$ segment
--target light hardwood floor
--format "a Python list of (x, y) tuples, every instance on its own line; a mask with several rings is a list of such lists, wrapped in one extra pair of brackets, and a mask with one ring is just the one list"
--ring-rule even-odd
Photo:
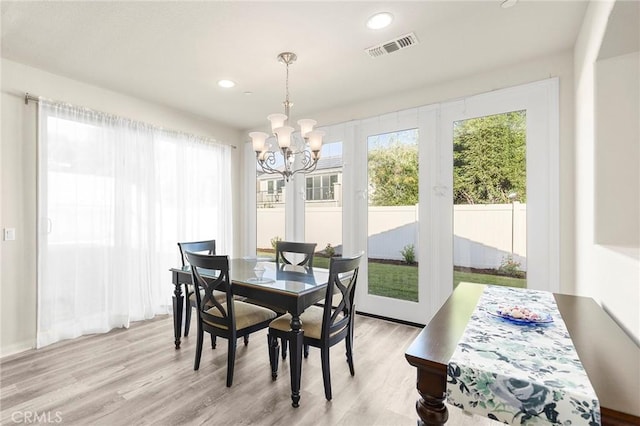
[[(0, 424), (27, 423), (37, 418), (40, 424), (49, 422), (67, 425), (305, 425), (415, 425), (417, 419), (414, 406), (418, 395), (415, 388), (416, 372), (405, 360), (403, 352), (421, 330), (415, 328), (361, 316), (357, 316), (354, 355), (356, 375), (351, 377), (345, 360), (343, 343), (333, 347), (331, 353), (332, 401), (325, 401), (319, 354), (316, 348), (310, 348), (310, 357), (302, 362), (301, 407), (291, 408), (288, 360), (280, 364), (279, 379), (271, 381), (265, 330), (252, 335), (246, 348), (239, 339), (233, 387), (225, 388), (227, 343), (221, 338), (215, 351), (205, 344), (199, 371), (194, 371), (195, 332), (183, 341), (180, 351), (173, 348), (172, 317), (160, 316), (153, 320), (135, 323), (128, 329), (119, 329), (106, 334), (87, 336), (4, 358), (0, 363)], [(489, 419), (467, 416), (457, 409), (450, 409), (450, 426), (490, 425)]]

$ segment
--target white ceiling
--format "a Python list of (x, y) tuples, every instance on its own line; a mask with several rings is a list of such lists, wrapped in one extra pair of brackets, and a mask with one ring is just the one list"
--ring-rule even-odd
[[(290, 67), (290, 88), (294, 119), (333, 108), (495, 69), (570, 48), (574, 45), (587, 4), (583, 1), (553, 1), (521, 0), (512, 8), (502, 9), (498, 0), (475, 1), (353, 2), (252, 2), (236, 1), (214, 2), (158, 1), (124, 2), (6, 1), (2, 0), (2, 57), (95, 85), (167, 105), (242, 129), (263, 126), (269, 113), (283, 111), (285, 67), (276, 60), (278, 53), (290, 50), (298, 55), (298, 61)], [(370, 58), (365, 49), (413, 31), (421, 43), (386, 56)], [(366, 18), (379, 11), (390, 11), (396, 18), (388, 28), (374, 32), (365, 27)], [(224, 78), (238, 82), (234, 89), (220, 89), (215, 82)]]

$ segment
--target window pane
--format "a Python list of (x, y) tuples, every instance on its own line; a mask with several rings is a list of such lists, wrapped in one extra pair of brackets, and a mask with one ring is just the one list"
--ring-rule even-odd
[(418, 129), (368, 136), (368, 181), (369, 187), (368, 228), (368, 294), (418, 302), (417, 232), (418, 228)]
[(461, 281), (526, 288), (526, 111), (516, 111), (454, 122), (454, 207), (454, 288)]
[[(318, 254), (314, 260), (314, 265), (320, 267), (328, 267), (328, 256), (342, 253), (342, 194), (340, 182), (342, 181), (342, 142), (323, 143), (320, 160), (312, 176), (307, 176), (307, 196), (305, 206), (305, 241), (317, 243)], [(330, 189), (332, 181), (336, 190)]]

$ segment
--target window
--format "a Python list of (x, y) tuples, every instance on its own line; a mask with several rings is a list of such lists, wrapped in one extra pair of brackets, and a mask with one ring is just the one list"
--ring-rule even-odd
[(308, 201), (317, 200), (334, 200), (334, 186), (338, 181), (338, 174), (331, 174), (333, 175), (314, 176), (306, 178), (306, 197)]
[(278, 180), (271, 180), (267, 181), (267, 193), (270, 194), (281, 194), (283, 190), (284, 186), (284, 182), (283, 178)]
[(166, 270), (180, 264), (176, 242), (212, 238), (223, 253), (232, 252), (231, 203), (220, 202), (231, 198), (231, 148), (205, 139), (181, 133), (169, 132), (141, 123), (77, 107), (39, 100), (38, 157), (38, 316), (37, 346), (42, 347), (60, 340), (91, 333), (106, 332), (115, 327), (127, 327), (131, 321), (143, 320), (170, 311), (172, 291), (166, 284)]

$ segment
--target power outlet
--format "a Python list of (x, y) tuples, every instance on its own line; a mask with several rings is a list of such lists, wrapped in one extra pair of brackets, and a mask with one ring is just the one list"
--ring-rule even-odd
[(15, 240), (16, 237), (15, 232), (15, 228), (5, 228), (3, 234), (3, 239), (6, 241), (11, 241)]

